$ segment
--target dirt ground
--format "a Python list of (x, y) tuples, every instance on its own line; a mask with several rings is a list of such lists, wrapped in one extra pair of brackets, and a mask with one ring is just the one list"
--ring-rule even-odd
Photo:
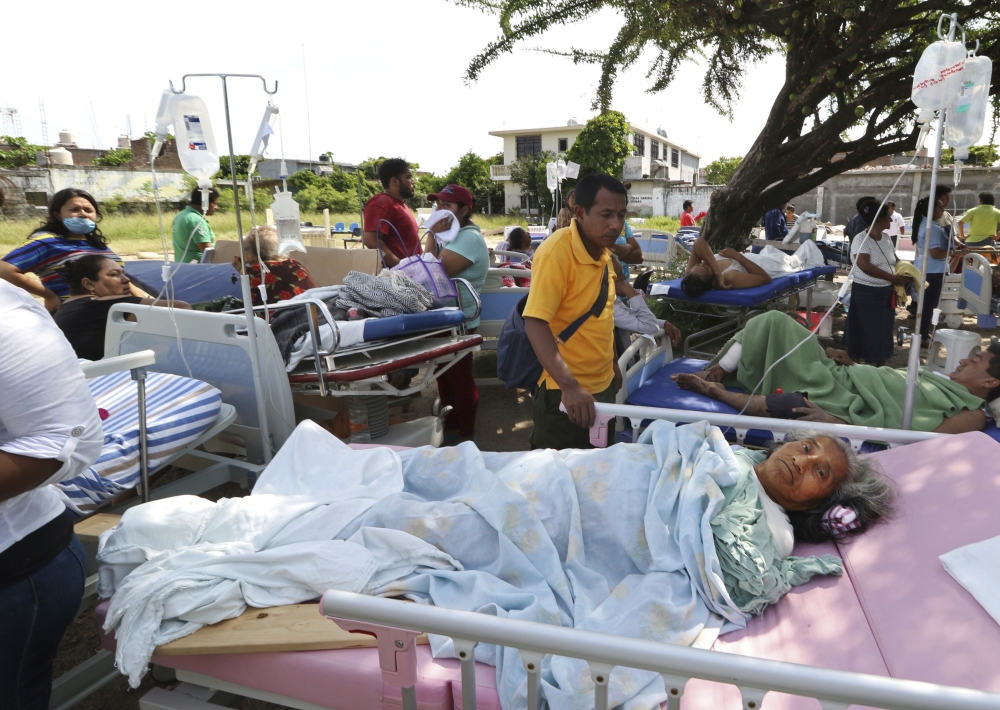
[[(531, 428), (531, 397), (524, 391), (507, 391), (502, 385), (479, 386), (480, 396), (477, 420), (477, 444), (482, 450), (503, 451), (527, 450)], [(92, 608), (89, 608), (71, 625), (62, 643), (56, 660), (55, 677), (71, 669), (101, 649)], [(171, 683), (157, 681), (148, 673), (137, 690), (129, 689), (125, 677), (118, 678), (76, 706), (81, 710), (134, 710), (139, 707), (139, 698), (154, 686), (169, 687)], [(414, 398), (404, 419), (411, 419), (429, 415), (436, 396), (436, 388), (432, 386), (419, 397)], [(475, 370), (477, 377), (495, 377), (495, 353), (485, 352), (477, 355)], [(204, 496), (212, 500), (246, 495), (234, 482), (218, 487)], [(244, 710), (281, 710), (281, 706), (254, 700), (244, 700), (240, 707)], [(895, 348), (895, 354), (888, 364), (894, 367), (906, 367), (909, 350), (908, 345)], [(963, 329), (979, 333), (983, 338), (985, 347), (994, 331), (977, 329), (974, 318), (967, 318)], [(825, 344), (838, 345), (845, 318), (841, 315), (834, 319), (834, 338), (825, 340)], [(914, 330), (913, 318), (903, 309), (899, 309), (896, 324)]]

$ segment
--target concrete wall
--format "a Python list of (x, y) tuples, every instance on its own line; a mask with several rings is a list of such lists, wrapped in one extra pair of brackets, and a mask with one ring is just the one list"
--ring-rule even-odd
[[(13, 170), (0, 170), (0, 175), (10, 180), (23, 192), (45, 193), (49, 199), (59, 190), (70, 187), (88, 190), (100, 203), (120, 196), (127, 201), (153, 201), (152, 178), (150, 172), (106, 167), (67, 166), (44, 168), (25, 168)], [(179, 200), (188, 193), (184, 183), (185, 172), (177, 171), (163, 171), (157, 170), (157, 184), (161, 199), (172, 201)]]
[[(819, 211), (821, 220), (837, 224), (846, 224), (856, 212), (856, 202), (860, 197), (869, 195), (882, 199), (886, 195), (902, 171), (897, 169), (846, 172), (833, 178), (818, 188), (792, 199), (797, 212), (809, 211), (814, 212)], [(1000, 169), (976, 168), (967, 167), (962, 170), (960, 183), (955, 187), (952, 167), (939, 168), (938, 183), (953, 186), (952, 198), (948, 208), (949, 212), (959, 215), (977, 205), (979, 192), (991, 192), (1000, 197)], [(890, 198), (904, 216), (912, 216), (917, 199), (928, 195), (931, 178), (931, 168), (910, 170), (902, 179)]]

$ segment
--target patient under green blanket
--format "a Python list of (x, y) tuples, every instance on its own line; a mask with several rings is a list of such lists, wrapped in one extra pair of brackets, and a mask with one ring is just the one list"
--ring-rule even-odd
[[(751, 319), (743, 330), (736, 334), (708, 368), (703, 373), (674, 375), (678, 385), (724, 402), (750, 416), (782, 416), (795, 419), (876, 427), (901, 428), (903, 403), (906, 387), (906, 370), (850, 364), (845, 355), (835, 351), (826, 352), (815, 338), (810, 338), (787, 357), (780, 359), (810, 335), (809, 331), (783, 312), (772, 311)], [(912, 425), (915, 430), (951, 433), (982, 430), (985, 425), (984, 402), (1000, 397), (1000, 346), (993, 345), (963, 361), (949, 377), (940, 376), (925, 368), (921, 369), (917, 383)], [(778, 401), (772, 394), (779, 388), (785, 393), (801, 393), (799, 404), (784, 415), (776, 413)], [(727, 363), (726, 353), (737, 345), (740, 349), (737, 367)], [(728, 391), (725, 386), (742, 388), (744, 392)]]

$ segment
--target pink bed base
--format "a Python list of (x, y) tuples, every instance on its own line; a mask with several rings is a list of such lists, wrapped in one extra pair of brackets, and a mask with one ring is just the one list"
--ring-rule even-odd
[[(863, 673), (926, 681), (983, 690), (1000, 691), (1000, 627), (943, 568), (937, 556), (958, 546), (1000, 535), (1000, 444), (977, 432), (895, 448), (874, 455), (900, 487), (900, 509), (892, 523), (874, 528), (851, 544), (797, 545), (795, 554), (839, 554), (845, 558), (846, 574), (840, 578), (824, 577), (795, 589), (762, 616), (751, 620), (746, 630), (722, 636), (713, 647), (717, 651)], [(304, 701), (333, 710), (395, 710), (402, 707), (400, 690), (382, 679), (376, 648), (346, 650), (174, 657), (155, 657), (152, 662)], [(461, 673), (457, 660), (432, 658), (428, 646), (418, 646), (416, 697), (421, 710), (461, 708)], [(684, 710), (710, 710), (741, 705), (736, 687), (691, 679), (681, 700)], [(500, 710), (494, 667), (477, 664), (477, 707)], [(817, 700), (768, 692), (762, 710), (818, 710)], [(98, 620), (103, 621), (106, 603), (98, 607)], [(113, 649), (114, 639), (104, 638), (105, 647)]]

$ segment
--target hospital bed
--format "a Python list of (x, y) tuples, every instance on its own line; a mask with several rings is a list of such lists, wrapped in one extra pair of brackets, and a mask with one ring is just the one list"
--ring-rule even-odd
[[(376, 635), (378, 647), (293, 651), (246, 653), (217, 647), (205, 655), (154, 655), (153, 664), (173, 672), (180, 686), (152, 690), (141, 700), (147, 708), (211, 710), (210, 698), (220, 691), (303, 709), (361, 710), (389, 708), (499, 708), (495, 668), (472, 661), (476, 643), (493, 643), (520, 649), (530, 688), (537, 690), (542, 659), (548, 653), (586, 659), (591, 676), (580, 681), (594, 687), (594, 708), (606, 708), (608, 681), (615, 666), (649, 669), (663, 674), (670, 710), (797, 710), (817, 707), (816, 697), (826, 710), (856, 706), (922, 709), (1000, 708), (1000, 672), (990, 660), (1000, 655), (1000, 625), (943, 569), (937, 555), (1000, 533), (1000, 474), (983, 463), (1000, 457), (1000, 444), (976, 432), (886, 450), (873, 455), (901, 492), (897, 516), (847, 543), (797, 544), (795, 555), (836, 554), (844, 559), (846, 575), (817, 578), (793, 590), (777, 605), (749, 621), (746, 629), (720, 636), (709, 651), (346, 593), (328, 591), (313, 614), (334, 617), (342, 629)], [(460, 659), (434, 659), (417, 637), (421, 631), (452, 637)], [(244, 625), (267, 614), (255, 608), (239, 619)], [(529, 691), (529, 708), (535, 708), (536, 694)], [(103, 638), (105, 648), (114, 648), (113, 638)]]
[[(671, 345), (661, 329), (656, 335), (638, 337), (618, 359), (624, 383), (614, 405), (596, 404), (599, 418), (591, 437), (595, 446), (606, 446), (606, 431), (599, 430), (612, 418), (617, 418), (618, 441), (635, 441), (641, 428), (651, 419), (664, 419), (680, 423), (704, 419), (721, 428), (730, 440), (740, 444), (762, 446), (780, 438), (788, 431), (807, 427), (835, 435), (848, 441), (856, 451), (868, 452), (949, 435), (927, 432), (809, 422), (745, 416), (729, 405), (696, 392), (681, 389), (671, 378), (673, 374), (698, 372), (705, 368), (710, 361), (686, 357), (674, 358)], [(1000, 443), (1000, 429), (991, 421), (983, 433)]]
[[(812, 291), (820, 278), (835, 273), (836, 266), (820, 266), (775, 277), (768, 284), (746, 289), (712, 289), (698, 298), (688, 297), (680, 287), (681, 279), (675, 279), (650, 285), (649, 294), (658, 300), (667, 302), (674, 311), (712, 317), (722, 321), (687, 336), (684, 342), (684, 356), (695, 354), (712, 355), (711, 350), (700, 349), (727, 338), (743, 327), (750, 318), (787, 300), (792, 296), (804, 292), (806, 296), (806, 319), (812, 311)], [(701, 310), (691, 310), (691, 306), (700, 306)]]
[[(246, 320), (244, 312), (214, 313), (125, 304), (114, 305), (109, 313), (104, 350), (113, 356), (149, 349), (156, 352), (155, 371), (192, 377), (210, 384), (222, 392), (222, 401), (236, 409), (236, 420), (227, 427), (220, 453), (244, 453), (251, 464), (265, 464), (265, 447), (275, 452), (293, 431), (298, 418), (327, 419), (337, 413), (326, 407), (297, 404), (304, 397), (318, 402), (319, 396), (378, 395), (406, 396), (427, 387), (463, 356), (478, 349), (483, 337), (463, 334), (465, 315), (459, 309), (445, 309), (365, 321), (363, 341), (342, 347), (338, 325), (321, 300), (308, 299), (269, 306), (270, 312), (286, 308), (306, 308), (314, 343), (319, 343), (319, 325), (329, 324), (335, 336), (331, 349), (313, 348), (313, 357), (304, 360), (294, 372), (288, 373), (273, 334), (263, 318), (253, 319), (260, 361), (261, 410), (259, 407)], [(444, 432), (441, 417), (430, 417), (423, 421), (399, 425), (398, 433), (409, 441), (439, 444)], [(429, 369), (421, 381), (401, 389), (389, 384), (389, 372), (423, 365)]]

